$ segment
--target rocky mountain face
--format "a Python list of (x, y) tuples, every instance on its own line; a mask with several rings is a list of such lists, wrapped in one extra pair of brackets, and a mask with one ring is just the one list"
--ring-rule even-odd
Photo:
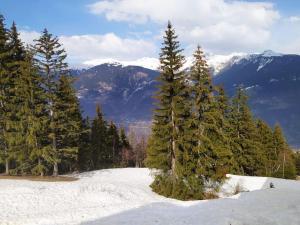
[(253, 112), (257, 117), (262, 118), (271, 125), (278, 123), (283, 127), (286, 137), (291, 145), (299, 148), (300, 144), (300, 59), (300, 55), (287, 55), (273, 54), (270, 52), (266, 52), (262, 54), (249, 55), (242, 57), (232, 58), (224, 68), (220, 71), (218, 75), (214, 77), (214, 82), (217, 84), (223, 84), (228, 94), (232, 96), (237, 86), (242, 85), (247, 90), (249, 97), (249, 102)]
[[(221, 65), (213, 65), (218, 67), (211, 70), (218, 71), (213, 78), (215, 84), (222, 84), (229, 95), (233, 95), (237, 86), (242, 85), (247, 91), (250, 97), (249, 102), (253, 112), (256, 116), (265, 120), (271, 125), (279, 122), (282, 126), (290, 144), (296, 147), (300, 147), (300, 55), (283, 55), (267, 51), (261, 54), (243, 55), (230, 57), (227, 61), (223, 60)], [(157, 83), (155, 79), (158, 75), (157, 71), (137, 66), (123, 66), (118, 63), (106, 63), (86, 70), (75, 70), (72, 72), (76, 78), (75, 86), (77, 90), (81, 105), (85, 115), (94, 116), (96, 103), (100, 103), (107, 118), (116, 121), (121, 124), (139, 124), (138, 126), (145, 128), (149, 126), (152, 114), (154, 100), (152, 97), (156, 90)]]
[(127, 123), (139, 121), (151, 121), (151, 115), (152, 104), (153, 100), (152, 97), (157, 85), (155, 79), (159, 73), (156, 71), (137, 66), (123, 66), (117, 63), (106, 63), (94, 67), (84, 71), (79, 75), (76, 76), (75, 86), (77, 90), (77, 95), (80, 100), (81, 105), (85, 115), (92, 117), (95, 115), (95, 108), (97, 103), (101, 104), (104, 113), (108, 119), (112, 119), (120, 123)]

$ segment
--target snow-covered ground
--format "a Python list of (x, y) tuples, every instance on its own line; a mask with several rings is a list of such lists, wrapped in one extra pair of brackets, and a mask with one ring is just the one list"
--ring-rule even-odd
[[(300, 225), (300, 181), (295, 181), (257, 177), (246, 177), (231, 175), (221, 189), (221, 199), (198, 201), (190, 201), (184, 202), (165, 198), (153, 193), (149, 187), (152, 178), (148, 169), (126, 168), (128, 169), (117, 169), (103, 170), (85, 173), (78, 175), (79, 180), (71, 182), (43, 182), (19, 180), (0, 180), (0, 224), (11, 225), (55, 225), (68, 225), (72, 224), (89, 225), (194, 225), (280, 225)], [(231, 196), (238, 184), (245, 192)], [(275, 188), (269, 189), (270, 182), (274, 184)]]

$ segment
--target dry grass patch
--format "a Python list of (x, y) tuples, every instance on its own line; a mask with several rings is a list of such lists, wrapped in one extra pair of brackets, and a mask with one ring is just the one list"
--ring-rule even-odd
[(66, 176), (59, 176), (55, 177), (51, 176), (18, 176), (0, 175), (0, 179), (17, 180), (24, 180), (35, 181), (52, 182), (69, 182), (78, 180), (78, 178)]

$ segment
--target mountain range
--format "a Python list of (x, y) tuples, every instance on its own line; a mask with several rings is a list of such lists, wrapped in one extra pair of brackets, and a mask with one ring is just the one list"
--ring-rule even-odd
[[(283, 128), (289, 143), (296, 148), (300, 148), (300, 55), (287, 55), (271, 52), (273, 51), (266, 51), (260, 54), (244, 54), (232, 55), (228, 57), (220, 57), (215, 60), (211, 58), (208, 62), (214, 75), (213, 82), (219, 85), (223, 85), (229, 97), (233, 95), (237, 86), (242, 85), (249, 95), (249, 103), (253, 113), (256, 117), (264, 119), (272, 126), (278, 122)], [(160, 72), (149, 68), (157, 68), (156, 65), (147, 68), (139, 66), (121, 64), (116, 62), (109, 62), (88, 69), (76, 70), (71, 71), (76, 78), (75, 85), (80, 102), (85, 115), (93, 117), (95, 113), (95, 104), (100, 103), (107, 119), (111, 119), (125, 126), (129, 124), (135, 124), (135, 126), (144, 128), (150, 126), (154, 101), (153, 96), (157, 88), (156, 78)]]

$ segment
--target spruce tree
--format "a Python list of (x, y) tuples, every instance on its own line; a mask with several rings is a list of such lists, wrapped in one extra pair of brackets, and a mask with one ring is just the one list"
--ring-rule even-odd
[(300, 176), (300, 151), (299, 153), (298, 151), (294, 153), (295, 162), (296, 174), (296, 175)]
[(24, 138), (22, 130), (23, 129), (22, 122), (20, 114), (20, 107), (22, 104), (22, 96), (17, 92), (22, 88), (21, 79), (21, 70), (20, 70), (22, 62), (25, 60), (25, 50), (21, 41), (19, 37), (15, 23), (13, 22), (12, 26), (8, 33), (8, 39), (9, 59), (7, 64), (8, 74), (7, 81), (8, 89), (7, 87), (6, 113), (6, 135), (5, 137), (8, 149), (8, 154), (10, 159), (14, 164), (15, 169), (10, 171), (13, 173), (18, 173), (19, 167), (18, 163), (17, 165), (15, 160), (21, 162), (20, 158), (24, 158), (23, 150)]
[(186, 94), (184, 81), (185, 81), (184, 73), (182, 68), (185, 60), (181, 49), (174, 30), (170, 22), (169, 22), (165, 33), (163, 45), (160, 55), (160, 75), (158, 78), (159, 86), (159, 90), (156, 94), (157, 104), (154, 114), (152, 130), (152, 134), (149, 140), (147, 151), (147, 166), (151, 168), (156, 168), (160, 171), (152, 185), (153, 190), (166, 196), (177, 197), (181, 194), (177, 192), (184, 183), (182, 175), (183, 171), (182, 163), (183, 151), (183, 135), (184, 123), (183, 123), (186, 111), (186, 108), (183, 101)]
[(58, 175), (58, 164), (60, 160), (59, 156), (59, 151), (57, 148), (57, 135), (58, 125), (55, 120), (56, 112), (54, 106), (56, 105), (57, 97), (56, 93), (58, 88), (58, 81), (60, 77), (67, 74), (67, 64), (65, 60), (67, 56), (58, 39), (48, 32), (45, 28), (40, 38), (36, 40), (33, 49), (35, 52), (35, 60), (38, 67), (39, 71), (43, 77), (43, 86), (47, 94), (47, 101), (49, 120), (49, 129), (48, 133), (49, 141), (53, 145), (51, 150), (53, 157), (52, 159), (53, 163), (53, 175), (56, 176)]
[(294, 179), (295, 179), (296, 175), (296, 170), (292, 152), (287, 143), (285, 139), (282, 131), (280, 126), (276, 123), (273, 134), (274, 147), (274, 151), (278, 157), (277, 160), (277, 167), (274, 172), (273, 176), (281, 178)]
[(82, 121), (81, 114), (79, 106), (79, 102), (76, 96), (75, 90), (72, 86), (73, 79), (69, 76), (65, 75), (61, 75), (59, 79), (54, 103), (53, 108), (55, 112), (53, 118), (54, 122), (56, 125), (54, 130), (56, 137), (56, 147), (55, 158), (57, 162), (61, 162), (60, 166), (63, 172), (76, 170), (76, 166), (79, 144), (80, 134), (82, 130)]
[(19, 114), (22, 127), (22, 133), (24, 140), (22, 147), (22, 151), (19, 152), (17, 159), (19, 166), (18, 170), (20, 170), (22, 174), (29, 173), (43, 176), (48, 170), (48, 166), (51, 162), (52, 158), (49, 144), (47, 144), (47, 124), (48, 118), (46, 104), (46, 94), (42, 86), (42, 80), (37, 68), (34, 65), (33, 54), (28, 50), (24, 61), (21, 65), (21, 78), (18, 84), (18, 90), (17, 94), (21, 97), (20, 108)]
[(263, 153), (261, 149), (261, 144), (259, 141), (256, 125), (250, 110), (247, 104), (247, 100), (248, 98), (244, 91), (242, 87), (238, 87), (237, 92), (235, 96), (232, 101), (232, 107), (230, 115), (231, 131), (231, 148), (233, 152), (235, 160), (237, 163), (239, 168), (239, 172), (244, 175), (260, 175), (265, 166), (261, 160), (263, 157)]
[(0, 22), (0, 35), (1, 41), (0, 45), (1, 51), (0, 55), (1, 59), (1, 87), (1, 118), (1, 136), (3, 148), (3, 157), (6, 162), (6, 174), (10, 173), (9, 172), (10, 161), (15, 160), (22, 149), (21, 145), (23, 140), (21, 123), (19, 115), (20, 96), (16, 93), (18, 89), (17, 84), (20, 79), (20, 63), (24, 60), (25, 52), (14, 22), (10, 30), (8, 32), (4, 26), (4, 20), (1, 15)]
[(78, 167), (80, 171), (90, 171), (92, 168), (92, 155), (90, 143), (91, 141), (91, 129), (90, 120), (88, 116), (87, 118), (83, 119), (82, 124), (82, 131), (80, 135), (80, 142), (78, 156)]
[(260, 161), (264, 164), (264, 170), (265, 171), (258, 175), (265, 176), (272, 176), (274, 168), (276, 167), (277, 157), (274, 150), (273, 133), (272, 129), (263, 121), (258, 119), (257, 124), (257, 129), (259, 140), (262, 152), (263, 152), (263, 156)]
[(194, 54), (194, 62), (191, 71), (191, 80), (193, 84), (191, 88), (191, 100), (193, 104), (192, 110), (194, 115), (192, 117), (195, 122), (196, 126), (193, 136), (196, 138), (197, 142), (192, 151), (198, 154), (196, 156), (195, 166), (199, 175), (200, 176), (205, 178), (205, 182), (215, 181), (220, 182), (224, 179), (226, 173), (230, 172), (233, 165), (233, 157), (230, 148), (227, 130), (228, 123), (225, 117), (226, 109), (224, 105), (226, 100), (225, 94), (221, 92), (216, 98), (214, 88), (212, 84), (211, 77), (204, 55), (200, 47), (198, 46)]
[(96, 116), (92, 122), (91, 129), (91, 142), (92, 162), (93, 169), (99, 169), (106, 168), (110, 165), (107, 161), (107, 160), (109, 156), (108, 154), (107, 141), (106, 136), (107, 138), (107, 126), (106, 122), (103, 117), (103, 115), (101, 109), (99, 105), (97, 105), (96, 108)]
[(9, 83), (9, 79), (8, 64), (9, 58), (8, 35), (8, 31), (5, 27), (4, 18), (1, 14), (0, 16), (0, 150), (1, 148), (0, 156), (1, 162), (5, 163), (5, 173), (8, 174), (9, 172), (9, 165), (8, 146), (7, 141), (5, 137), (7, 132), (6, 122), (7, 118), (7, 106), (6, 102), (7, 102), (9, 98), (8, 93)]
[(119, 133), (117, 128), (115, 124), (111, 121), (107, 131), (107, 137), (108, 141), (107, 142), (107, 146), (109, 150), (111, 157), (112, 166), (115, 167), (119, 167), (121, 164), (121, 146)]

